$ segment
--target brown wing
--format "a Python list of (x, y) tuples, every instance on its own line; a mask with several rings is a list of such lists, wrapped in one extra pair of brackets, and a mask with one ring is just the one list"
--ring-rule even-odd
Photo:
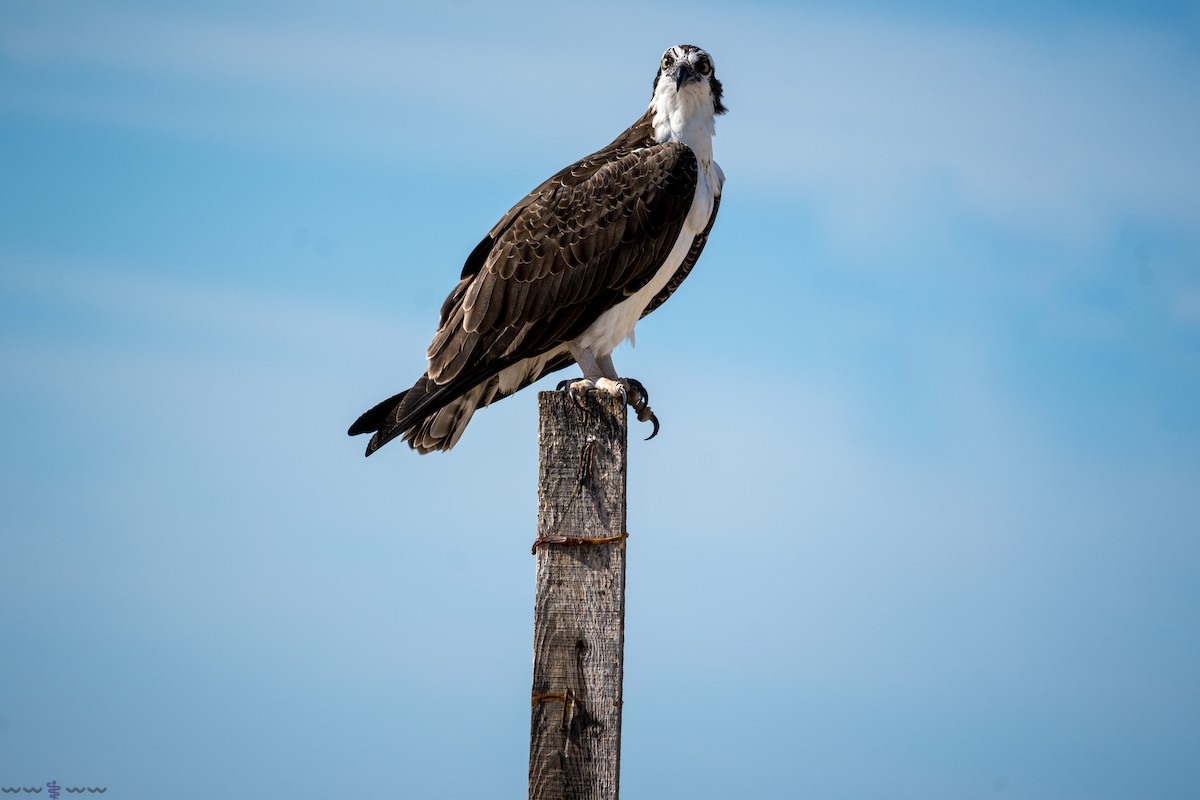
[[(352, 433), (378, 430), (368, 449), (369, 453), (512, 364), (543, 354), (580, 335), (601, 313), (647, 285), (677, 240), (694, 195), (698, 170), (694, 153), (682, 143), (652, 144), (646, 116), (613, 144), (554, 175), (508, 212), (467, 258), (460, 282), (442, 306), (439, 328), (428, 351), (429, 369), (412, 389), (369, 410), (351, 429)], [(559, 358), (554, 368), (568, 365)]]
[(694, 240), (685, 259), (672, 277), (664, 287), (650, 302), (642, 314), (642, 319), (663, 304), (679, 287), (695, 265), (705, 246), (709, 235), (715, 221), (720, 204), (721, 194), (714, 195), (713, 208), (709, 220), (705, 228)]
[(428, 351), (430, 380), (445, 385), (480, 368), (488, 369), (539, 354), (579, 335), (602, 313), (649, 283), (674, 245), (692, 201), (698, 177), (695, 155), (685, 144), (669, 143), (640, 149), (616, 157), (583, 177), (563, 173), (542, 185), (501, 230), (488, 235), (491, 243), (478, 270), (462, 280), (443, 308), (443, 321)]

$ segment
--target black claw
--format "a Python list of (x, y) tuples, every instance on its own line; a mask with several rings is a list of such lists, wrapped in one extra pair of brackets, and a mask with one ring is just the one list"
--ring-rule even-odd
[(626, 378), (621, 380), (623, 386), (627, 391), (630, 398), (629, 403), (636, 413), (639, 421), (644, 422), (649, 421), (653, 423), (653, 430), (646, 440), (653, 439), (659, 432), (659, 421), (650, 408), (648, 402), (649, 398), (647, 390), (640, 381), (630, 378)]
[(644, 406), (638, 413), (638, 419), (642, 422), (651, 421), (653, 424), (653, 430), (650, 436), (646, 437), (646, 441), (653, 439), (659, 432), (660, 427), (659, 422), (656, 416), (648, 406)]
[(568, 378), (559, 382), (556, 388), (558, 392), (566, 391), (573, 404), (578, 408), (582, 409), (586, 408), (580, 393), (573, 388), (573, 384), (584, 378), (574, 379)]
[(583, 399), (586, 393), (578, 391), (572, 385), (568, 390), (568, 394), (571, 400), (576, 407), (583, 410), (587, 410)]
[[(635, 379), (627, 378), (621, 379), (622, 385), (622, 391), (626, 403), (633, 407), (640, 422), (652, 422), (653, 426), (652, 433), (645, 439), (648, 441), (658, 435), (660, 428), (658, 419), (648, 405), (649, 393), (641, 382)], [(568, 378), (560, 381), (556, 388), (558, 392), (566, 391), (571, 400), (578, 408), (586, 409), (584, 402), (584, 392), (577, 392), (572, 385), (583, 378), (575, 379)]]
[(644, 404), (649, 404), (649, 395), (648, 391), (645, 387), (639, 380), (631, 378), (626, 378), (625, 381), (629, 386), (635, 389), (640, 393)]

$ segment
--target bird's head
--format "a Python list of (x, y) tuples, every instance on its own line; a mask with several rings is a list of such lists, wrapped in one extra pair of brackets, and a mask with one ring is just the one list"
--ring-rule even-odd
[(722, 102), (722, 85), (716, 77), (712, 58), (706, 51), (696, 46), (684, 44), (669, 48), (663, 55), (654, 80), (654, 101), (675, 99), (680, 102), (694, 103), (708, 109), (710, 114), (717, 115), (725, 113), (726, 109)]

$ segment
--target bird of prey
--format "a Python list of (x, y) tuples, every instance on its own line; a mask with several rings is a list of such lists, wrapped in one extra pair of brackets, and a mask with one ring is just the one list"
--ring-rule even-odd
[(368, 410), (349, 428), (349, 435), (372, 433), (366, 456), (399, 436), (421, 454), (454, 447), (475, 411), (575, 362), (583, 370), (583, 379), (563, 382), (573, 394), (597, 390), (625, 397), (642, 421), (658, 422), (647, 405), (647, 392), (637, 380), (618, 377), (610, 353), (634, 332), (636, 321), (658, 308), (690, 273), (705, 245), (718, 210), (724, 177), (711, 152), (715, 116), (726, 112), (711, 55), (694, 45), (677, 45), (664, 52), (654, 78), (652, 98), (645, 113), (609, 145), (557, 172), (507, 212), (467, 257), (460, 280), (441, 307), (439, 326), (427, 351), (428, 369), (413, 386)]

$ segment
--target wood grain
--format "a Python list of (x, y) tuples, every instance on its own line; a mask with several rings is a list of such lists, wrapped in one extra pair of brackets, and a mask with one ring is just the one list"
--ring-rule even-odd
[[(616, 800), (619, 790), (624, 632), (627, 435), (627, 406), (619, 399), (592, 393), (581, 399), (581, 409), (564, 392), (539, 393), (539, 499), (530, 757), (529, 796), (531, 800)], [(607, 542), (575, 543), (600, 538)]]

